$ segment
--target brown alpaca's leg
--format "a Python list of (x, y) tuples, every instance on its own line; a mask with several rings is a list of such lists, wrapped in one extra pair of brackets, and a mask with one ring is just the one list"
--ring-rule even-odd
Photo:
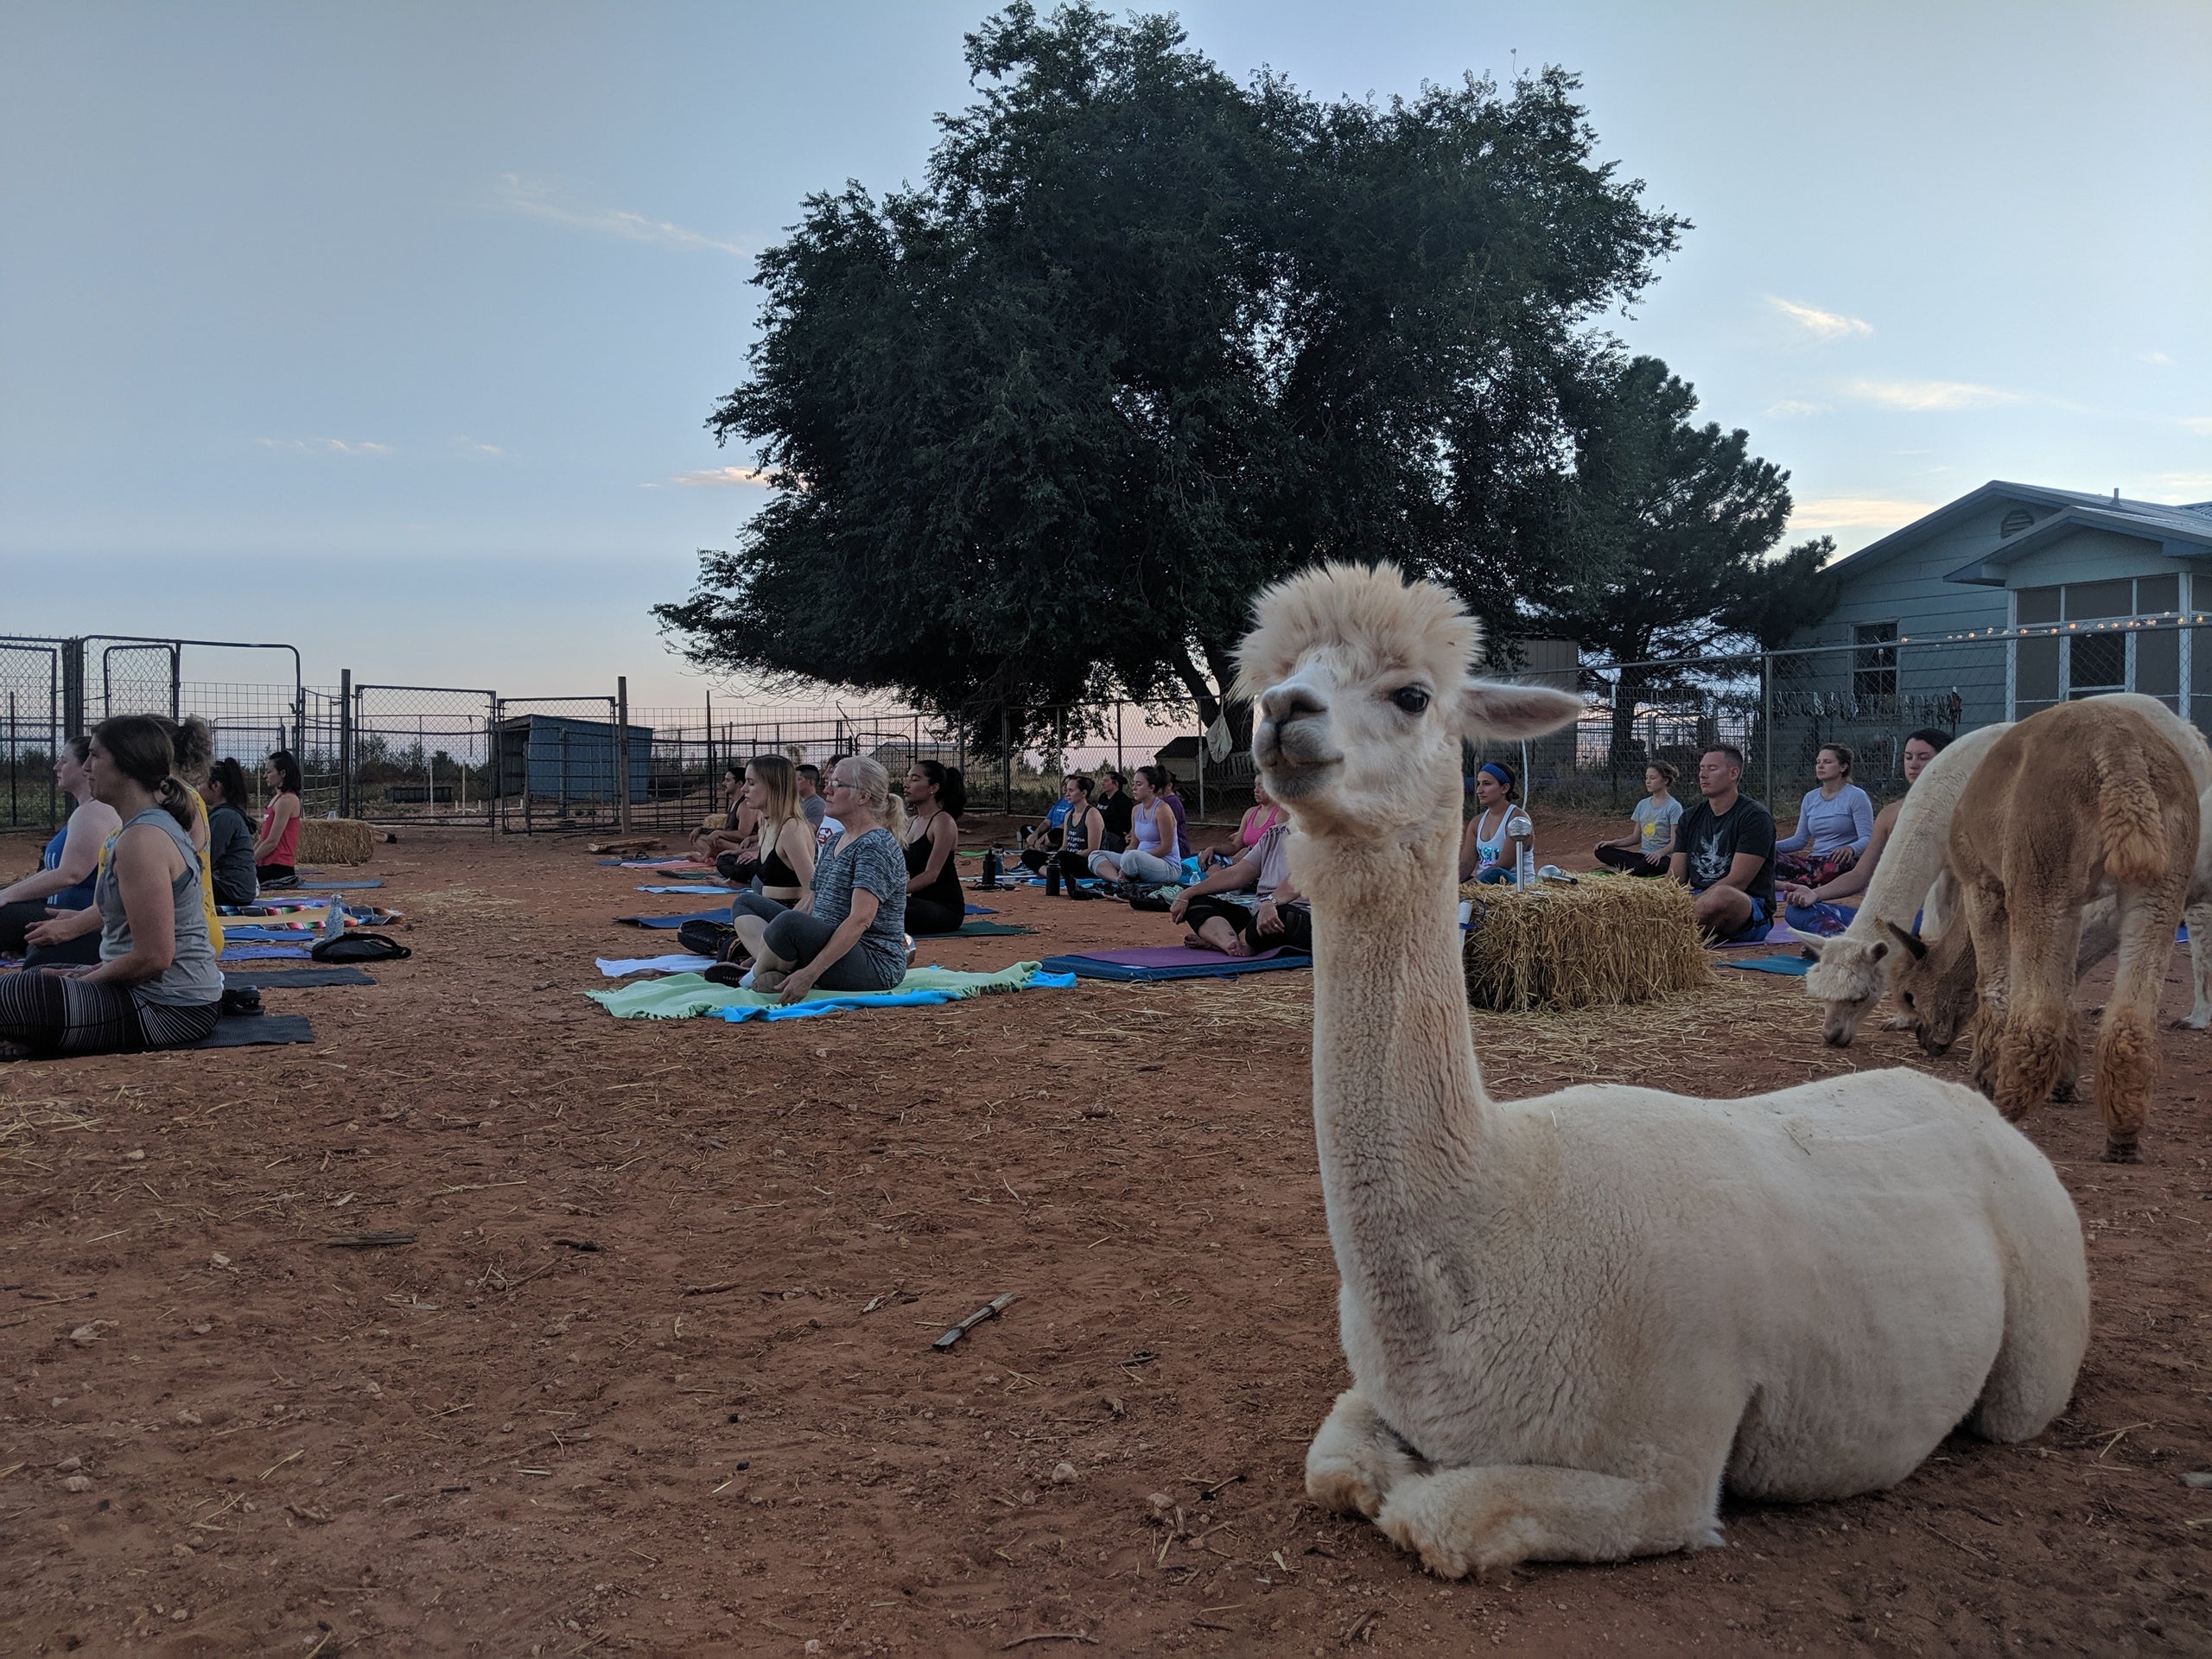
[(2064, 1070), (2066, 1051), (2075, 1041), (2075, 1019), (2072, 1006), (2075, 963), (2081, 930), (2081, 906), (2056, 895), (2031, 907), (2016, 903), (2012, 906), (2008, 1010), (2002, 1047), (1996, 1058), (1993, 1101), (2005, 1117), (2016, 1122), (2048, 1096)]
[(1972, 1085), (1988, 1097), (1995, 1098), (1997, 1070), (2005, 1043), (2009, 1007), (2010, 932), (2003, 891), (1993, 885), (1974, 884), (1960, 895), (1961, 915), (1950, 925), (1967, 927), (1974, 946), (1977, 969), (1975, 1030), (1971, 1077)]
[(2122, 895), (2120, 955), (2114, 984), (2100, 1028), (2096, 1051), (2095, 1096), (2107, 1131), (2107, 1160), (2136, 1162), (2139, 1138), (2157, 1074), (2156, 1012), (2179, 910), (2178, 895), (2169, 893)]

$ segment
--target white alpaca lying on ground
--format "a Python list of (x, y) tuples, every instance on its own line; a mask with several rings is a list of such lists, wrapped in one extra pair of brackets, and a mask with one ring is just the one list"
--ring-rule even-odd
[(2035, 1434), (2068, 1400), (2088, 1333), (2086, 1265), (2075, 1210), (2045, 1158), (1974, 1092), (1907, 1070), (1861, 1074), (1729, 1102), (1599, 1085), (1507, 1103), (1484, 1094), (1472, 1048), (1456, 921), (1460, 734), (1536, 735), (1574, 717), (1577, 700), (1553, 690), (1469, 681), (1477, 629), (1447, 591), (1381, 569), (1332, 565), (1267, 591), (1241, 656), (1242, 687), (1258, 702), (1254, 757), (1300, 830), (1292, 873), (1315, 914), (1314, 1109), (1321, 1177), (1340, 1281), (1340, 1332), (1352, 1377), (1308, 1452), (1308, 1492), (1320, 1503), (1360, 1512), (1447, 1576), (1532, 1558), (1599, 1560), (1718, 1542), (1719, 1491), (1791, 1501), (1847, 1496), (1898, 1482), (1961, 1422), (1994, 1440)]

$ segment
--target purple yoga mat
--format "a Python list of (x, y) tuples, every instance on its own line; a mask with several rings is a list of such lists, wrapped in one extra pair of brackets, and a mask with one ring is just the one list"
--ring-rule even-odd
[(1087, 950), (1080, 953), (1086, 957), (1134, 968), (1166, 968), (1219, 964), (1225, 962), (1264, 960), (1282, 954), (1283, 946), (1255, 952), (1248, 957), (1232, 958), (1217, 950), (1198, 950), (1182, 946), (1166, 946)]

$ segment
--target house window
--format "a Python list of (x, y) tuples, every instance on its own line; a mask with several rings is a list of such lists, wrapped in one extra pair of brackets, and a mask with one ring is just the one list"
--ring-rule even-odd
[(2171, 617), (2181, 608), (2177, 574), (2018, 589), (2013, 594), (2015, 626), (2021, 629), (2056, 626), (2051, 633), (2013, 642), (2013, 718), (2018, 719), (2060, 702), (2129, 690), (2159, 698), (2178, 709), (2182, 686), (2182, 644), (2178, 631), (2118, 628), (2108, 626), (2134, 617)]
[(1853, 662), (1853, 696), (1862, 715), (1888, 709), (1894, 705), (1897, 690), (1897, 622), (1890, 621), (1857, 625), (1854, 630), (1854, 650)]

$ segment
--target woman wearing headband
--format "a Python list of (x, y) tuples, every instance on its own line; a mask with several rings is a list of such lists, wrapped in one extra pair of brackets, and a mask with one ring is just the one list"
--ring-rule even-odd
[(1460, 855), (1460, 880), (1492, 883), (1514, 884), (1522, 848), (1533, 840), (1533, 824), (1518, 804), (1518, 785), (1510, 770), (1500, 762), (1488, 761), (1478, 769), (1474, 785), (1478, 811), (1466, 825)]

